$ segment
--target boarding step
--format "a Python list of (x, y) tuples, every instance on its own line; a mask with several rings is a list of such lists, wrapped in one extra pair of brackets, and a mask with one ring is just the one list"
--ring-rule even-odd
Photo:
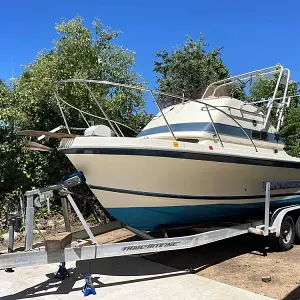
[(249, 232), (254, 234), (261, 235), (265, 236), (271, 234), (276, 233), (277, 228), (276, 226), (272, 226), (268, 227), (268, 229), (269, 230), (265, 231), (265, 225), (261, 225), (254, 227), (250, 227), (248, 230)]

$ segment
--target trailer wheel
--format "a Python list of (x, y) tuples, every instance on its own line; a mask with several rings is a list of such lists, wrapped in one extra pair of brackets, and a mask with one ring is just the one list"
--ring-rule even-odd
[(294, 242), (298, 244), (300, 244), (300, 216), (299, 216), (296, 221), (295, 226), (295, 238)]
[(294, 222), (291, 216), (285, 216), (282, 222), (280, 231), (280, 235), (277, 239), (278, 246), (279, 250), (284, 251), (290, 250), (292, 247), (294, 241), (295, 235), (295, 227)]

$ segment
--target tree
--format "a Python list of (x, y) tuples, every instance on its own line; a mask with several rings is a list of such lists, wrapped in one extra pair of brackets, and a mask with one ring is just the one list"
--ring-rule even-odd
[[(56, 100), (53, 96), (55, 89), (59, 95), (70, 104), (87, 111), (101, 114), (98, 106), (89, 97), (87, 89), (81, 84), (54, 84), (58, 81), (72, 78), (105, 80), (137, 85), (141, 84), (140, 77), (132, 68), (135, 61), (135, 53), (115, 44), (114, 40), (118, 37), (119, 33), (103, 26), (99, 19), (93, 22), (93, 32), (89, 31), (83, 24), (83, 19), (79, 16), (67, 22), (63, 21), (55, 26), (60, 38), (54, 42), (55, 48), (42, 51), (34, 61), (26, 67), (24, 72), (16, 83), (14, 93), (22, 110), (29, 117), (22, 126), (39, 130), (50, 130), (62, 124), (63, 121), (58, 108)], [(144, 124), (143, 120), (149, 120), (144, 110), (145, 100), (141, 92), (122, 88), (112, 88), (102, 85), (91, 85), (90, 87), (98, 100), (104, 107), (109, 118), (135, 127), (138, 131)], [(83, 118), (75, 111), (63, 106), (70, 126), (82, 127), (86, 126)]]
[[(214, 49), (210, 52), (206, 50), (207, 44), (204, 43), (204, 39), (201, 34), (199, 38), (196, 42), (189, 35), (183, 47), (178, 47), (173, 51), (169, 52), (162, 50), (156, 54), (157, 59), (154, 63), (154, 71), (158, 73), (157, 81), (159, 91), (172, 94), (179, 96), (183, 95), (188, 98), (195, 99), (199, 99), (208, 85), (213, 82), (227, 78), (229, 73), (221, 58), (221, 48)], [(289, 82), (288, 95), (291, 96), (299, 95), (298, 97), (293, 97), (290, 108), (286, 111), (286, 115), (280, 133), (285, 142), (285, 148), (288, 153), (294, 156), (300, 156), (300, 110), (299, 105), (300, 94), (298, 90), (299, 84), (295, 82)], [(221, 91), (238, 99), (248, 99), (249, 101), (257, 99), (272, 97), (276, 84), (278, 78), (278, 74), (268, 78), (262, 77), (257, 79), (251, 86), (249, 96), (247, 96), (243, 90), (245, 86), (243, 84), (233, 85)], [(160, 96), (160, 101), (164, 107), (178, 103), (173, 98)], [(284, 86), (280, 86), (278, 91), (276, 97), (283, 97)]]
[[(299, 89), (299, 83), (297, 82), (290, 81), (288, 86), (288, 90), (287, 95), (291, 97), (291, 103), (289, 108), (285, 110), (285, 116), (284, 121), (279, 133), (284, 140), (285, 144), (285, 149), (289, 155), (300, 157), (300, 111), (299, 102), (300, 98)], [(256, 99), (267, 98), (272, 97), (275, 89), (276, 83), (278, 79), (278, 75), (275, 75), (269, 78), (263, 77), (257, 79), (253, 84), (250, 90), (250, 99)], [(276, 97), (279, 98), (283, 96), (284, 92), (285, 85), (280, 85)], [(276, 117), (273, 113), (273, 121)]]
[[(290, 156), (300, 157), (300, 108), (298, 105), (297, 107), (293, 107), (287, 110), (282, 128), (281, 127), (280, 133), (283, 138), (285, 142), (285, 149)], [(299, 98), (297, 99), (300, 99), (300, 95)]]
[[(273, 96), (278, 79), (279, 75), (277, 74), (272, 75), (274, 76), (268, 77), (260, 77), (251, 85), (250, 92), (250, 97), (248, 98), (255, 100), (263, 98), (268, 98), (273, 97)], [(288, 84), (288, 90), (287, 95), (296, 95), (298, 88), (298, 83), (290, 80)], [(285, 86), (286, 78), (284, 74), (281, 81), (285, 84), (279, 84), (279, 87), (277, 92), (276, 97), (277, 98), (283, 97), (286, 84)], [(297, 98), (292, 98), (291, 104), (291, 108), (296, 106), (298, 101)]]
[[(54, 95), (55, 90), (60, 97), (78, 108), (100, 115), (100, 111), (96, 103), (92, 101), (86, 88), (81, 84), (55, 84), (59, 80), (74, 78), (107, 80), (136, 85), (143, 85), (139, 74), (133, 71), (133, 66), (135, 62), (135, 53), (116, 44), (119, 32), (103, 26), (100, 20), (95, 20), (92, 31), (85, 27), (82, 18), (78, 16), (69, 21), (62, 21), (55, 27), (59, 36), (52, 49), (41, 51), (33, 62), (26, 66), (24, 71), (11, 87), (0, 81), (0, 182), (1, 199), (13, 191), (25, 190), (54, 183), (60, 180), (63, 174), (73, 172), (74, 168), (65, 156), (57, 152), (56, 148), (57, 144), (53, 144), (53, 151), (46, 153), (24, 150), (24, 140), (16, 134), (18, 130), (28, 129), (43, 130), (48, 131), (64, 123)], [(124, 123), (138, 131), (148, 122), (149, 116), (145, 111), (145, 98), (141, 92), (122, 88), (115, 88), (99, 85), (95, 86), (90, 85), (91, 89), (99, 102), (104, 108), (109, 118)], [(88, 127), (79, 113), (62, 104), (70, 126), (81, 127)], [(88, 121), (100, 124), (99, 120), (89, 116)], [(125, 128), (124, 133), (134, 135), (135, 133)]]
[[(24, 141), (21, 137), (17, 135), (17, 131), (20, 127), (20, 122), (24, 121), (24, 116), (19, 107), (13, 92), (13, 88), (0, 81), (0, 205), (1, 209), (0, 216), (4, 213), (8, 203), (14, 204), (14, 197), (18, 198), (18, 192), (26, 190), (30, 188), (52, 183), (50, 179), (58, 179), (62, 176), (62, 172), (67, 172), (72, 166), (68, 163), (66, 158), (58, 154), (55, 150), (49, 153), (43, 154), (36, 152), (24, 150)], [(62, 161), (66, 161), (65, 168), (61, 168)]]
[[(155, 55), (159, 60), (154, 61), (154, 71), (158, 73), (157, 82), (159, 91), (181, 96), (184, 94), (185, 97), (193, 99), (197, 99), (201, 98), (207, 86), (212, 82), (227, 78), (229, 74), (228, 71), (221, 58), (221, 48), (216, 48), (209, 52), (206, 49), (208, 45), (204, 42), (204, 38), (201, 34), (199, 38), (196, 42), (189, 35), (183, 46), (177, 47), (174, 51), (168, 52), (166, 50), (162, 50)], [(163, 106), (173, 105), (175, 101), (166, 97), (161, 98)]]

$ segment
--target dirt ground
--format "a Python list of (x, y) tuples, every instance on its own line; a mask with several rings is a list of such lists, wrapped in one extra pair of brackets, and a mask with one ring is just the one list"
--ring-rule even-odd
[[(63, 216), (58, 213), (49, 217), (49, 215), (40, 218), (35, 227), (35, 231), (33, 243), (38, 244), (42, 242), (49, 237), (61, 232), (65, 232), (65, 228)], [(74, 232), (81, 230), (83, 230), (83, 226), (75, 214), (70, 214), (69, 217), (71, 231)], [(15, 236), (14, 245), (14, 249), (22, 248), (25, 244), (25, 232), (26, 231), (22, 230), (19, 235)], [(7, 250), (7, 241), (3, 239), (0, 234), (0, 250)], [(97, 225), (93, 221), (89, 223), (90, 226)], [(39, 228), (40, 232), (36, 229)]]
[[(191, 249), (158, 253), (147, 257), (149, 259), (179, 269), (190, 269), (191, 272), (214, 280), (277, 299), (293, 300), (300, 299), (300, 246), (296, 245), (290, 250), (286, 252), (273, 252), (267, 247), (268, 243), (266, 238), (249, 234), (242, 236)], [(265, 276), (271, 276), (271, 282), (263, 282), (261, 278)]]

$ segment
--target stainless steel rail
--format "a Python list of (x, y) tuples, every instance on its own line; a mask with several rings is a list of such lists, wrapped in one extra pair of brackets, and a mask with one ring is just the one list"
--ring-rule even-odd
[[(62, 102), (73, 109), (78, 111), (80, 114), (87, 115), (93, 117), (97, 119), (104, 120), (108, 120), (104, 117), (101, 117), (97, 115), (84, 111), (72, 105), (57, 95), (57, 92), (54, 92), (55, 97), (57, 97), (60, 102)], [(134, 132), (137, 133), (138, 133), (136, 130), (131, 127), (127, 125), (111, 119), (108, 119), (112, 122), (117, 126), (118, 125), (122, 126), (129, 129)], [(66, 128), (72, 128), (70, 127), (66, 125)], [(91, 125), (87, 123), (88, 127), (89, 126)], [(85, 121), (87, 122), (86, 119)]]
[(276, 115), (278, 118), (276, 129), (277, 133), (278, 132), (283, 122), (283, 117), (284, 109), (289, 106), (289, 100), (287, 96), (288, 89), (290, 77), (290, 69), (285, 68), (281, 65), (276, 65), (274, 66), (254, 71), (231, 77), (215, 82), (211, 83), (206, 89), (202, 97), (202, 99), (208, 98), (208, 91), (214, 87), (211, 95), (215, 98), (215, 92), (222, 87), (234, 84), (238, 82), (246, 82), (254, 78), (258, 78), (263, 76), (272, 75), (279, 73), (274, 91), (273, 92), (273, 96), (267, 100), (267, 110), (265, 120), (263, 125), (262, 130), (266, 129), (269, 123), (269, 121), (274, 104), (274, 100), (279, 98), (276, 98), (280, 84), (280, 83), (285, 82), (285, 87), (282, 99), (281, 105), (277, 109)]
[[(255, 77), (262, 76), (271, 75), (269, 74), (278, 73), (281, 69), (283, 72), (283, 67), (280, 65), (276, 65), (274, 66), (257, 70), (245, 73), (239, 75), (226, 78), (225, 79), (214, 82), (207, 86), (207, 87), (202, 97), (203, 100), (207, 95), (208, 90), (214, 86), (216, 86), (216, 88), (221, 85), (225, 85), (232, 84), (238, 81), (245, 81), (250, 79), (250, 80)], [(214, 95), (215, 91), (215, 89), (213, 93)]]
[[(154, 95), (155, 94), (171, 97), (172, 98), (181, 100), (186, 102), (190, 101), (202, 104), (206, 107), (210, 107), (215, 109), (219, 111), (235, 122), (249, 140), (256, 152), (258, 152), (257, 148), (254, 143), (252, 139), (243, 128), (238, 121), (237, 121), (231, 116), (224, 111), (213, 105), (207, 103), (200, 100), (195, 100), (184, 97), (174, 95), (170, 94), (149, 89), (144, 87), (138, 86), (129, 85), (120, 83), (106, 81), (86, 79), (68, 79), (57, 82), (60, 83), (82, 83), (86, 84), (88, 83), (101, 84), (129, 88), (149, 92), (158, 108), (167, 126), (170, 133), (175, 141), (177, 139), (172, 129), (170, 124), (168, 122), (163, 110)], [(220, 135), (217, 130), (215, 124), (209, 111), (209, 109), (207, 109), (208, 114), (215, 132), (222, 147), (225, 147), (221, 139)], [(89, 89), (90, 93), (92, 91)]]
[[(252, 139), (247, 133), (237, 120), (236, 120), (231, 116), (224, 111), (212, 105), (205, 103), (204, 104), (215, 109), (223, 113), (237, 124), (249, 140), (253, 146), (256, 152), (258, 152), (257, 148), (254, 143)], [(195, 101), (199, 103), (203, 103), (202, 101), (194, 100)], [(221, 143), (221, 140), (220, 141)]]

